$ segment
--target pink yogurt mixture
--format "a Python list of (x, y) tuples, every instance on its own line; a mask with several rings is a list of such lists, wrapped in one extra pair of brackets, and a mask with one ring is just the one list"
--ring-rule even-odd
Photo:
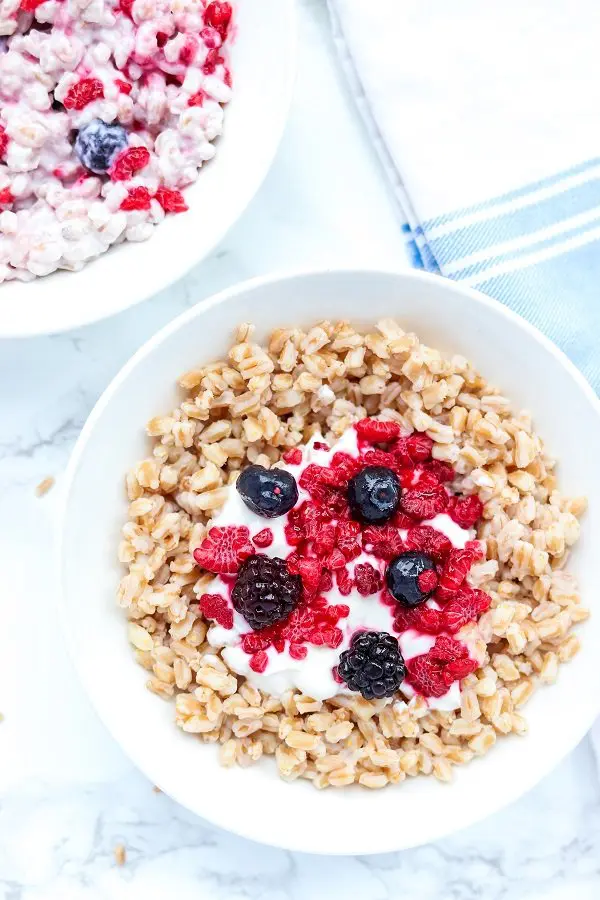
[[(209, 570), (223, 541), (242, 559), (255, 552), (286, 559), (290, 570), (301, 574), (304, 588), (303, 602), (284, 623), (254, 633), (232, 604), (231, 593), (236, 578), (229, 567), (215, 563), (212, 570), (228, 568), (203, 587), (199, 608), (214, 621), (207, 636), (212, 645), (221, 649), (228, 666), (262, 691), (278, 696), (293, 687), (320, 701), (350, 691), (337, 676), (336, 664), (359, 630), (385, 631), (396, 636), (409, 673), (400, 689), (407, 699), (422, 694), (432, 708), (453, 709), (460, 705), (460, 679), (477, 667), (476, 631), (464, 629), (489, 607), (488, 595), (469, 586), (467, 578), (471, 565), (483, 555), (473, 527), (482, 510), (476, 497), (458, 497), (447, 485), (455, 477), (450, 467), (431, 459), (431, 440), (424, 435), (400, 438), (398, 426), (390, 424), (386, 452), (372, 427), (373, 419), (349, 429), (331, 449), (317, 436), (305, 447), (286, 452), (280, 466), (294, 475), (300, 490), (297, 504), (286, 516), (268, 520), (250, 511), (235, 488), (230, 488), (227, 500), (195, 556), (198, 562)], [(344, 488), (351, 473), (367, 464), (390, 465), (399, 475), (404, 489), (402, 502), (410, 514), (400, 509), (389, 526), (365, 526), (349, 520), (344, 504)], [(386, 589), (384, 575), (390, 559), (406, 549), (428, 552), (437, 563), (437, 591), (420, 608), (402, 608)]]
[[(188, 209), (181, 190), (195, 181), (202, 164), (215, 154), (214, 140), (223, 132), (223, 105), (231, 98), (231, 81), (226, 55), (233, 28), (231, 4), (201, 0), (19, 0), (0, 1), (0, 280), (30, 280), (58, 269), (77, 270), (116, 243), (146, 240), (165, 216)], [(110, 161), (110, 170), (98, 174), (83, 166), (75, 151), (76, 136), (94, 120), (125, 129), (125, 143)]]

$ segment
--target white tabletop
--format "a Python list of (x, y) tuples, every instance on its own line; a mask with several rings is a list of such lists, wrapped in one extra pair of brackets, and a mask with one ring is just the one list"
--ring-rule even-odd
[[(329, 859), (293, 854), (259, 846), (216, 830), (161, 796), (131, 765), (94, 717), (67, 658), (55, 611), (52, 530), (68, 454), (87, 415), (110, 378), (149, 335), (190, 304), (239, 279), (281, 268), (353, 263), (407, 263), (399, 225), (376, 160), (343, 85), (333, 53), (323, 0), (303, 0), (300, 7), (301, 45), (299, 80), (289, 125), (274, 167), (253, 205), (211, 258), (177, 285), (134, 310), (74, 334), (0, 344), (0, 568), (3, 574), (0, 634), (0, 791), (0, 900), (172, 900), (345, 900), (360, 897), (364, 900), (476, 900), (596, 900), (600, 895), (600, 802), (594, 758), (587, 740), (539, 787), (503, 813), (451, 839), (413, 851), (371, 858)], [(35, 498), (35, 485), (48, 475), (56, 476), (57, 486), (43, 499)], [(127, 848), (127, 864), (117, 867), (113, 851), (120, 843)], [(402, 815), (401, 788), (398, 792), (398, 816)]]

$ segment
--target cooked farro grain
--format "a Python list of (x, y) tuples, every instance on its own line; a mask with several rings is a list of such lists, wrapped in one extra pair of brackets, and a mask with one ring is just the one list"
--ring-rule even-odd
[(115, 861), (118, 866), (123, 866), (126, 861), (126, 847), (122, 844), (117, 844), (114, 849), (114, 853)]
[(55, 478), (52, 476), (48, 476), (41, 481), (36, 487), (35, 492), (37, 497), (40, 498), (44, 496), (51, 490), (55, 483)]
[[(346, 323), (321, 322), (308, 331), (278, 328), (263, 348), (252, 342), (253, 327), (241, 324), (228, 359), (201, 366), (179, 378), (185, 397), (171, 414), (158, 413), (146, 426), (153, 451), (126, 476), (130, 519), (124, 527), (118, 556), (127, 568), (119, 589), (119, 604), (127, 610), (129, 638), (139, 663), (150, 672), (148, 687), (164, 699), (175, 698), (175, 723), (204, 742), (219, 743), (222, 765), (251, 765), (264, 754), (274, 756), (280, 775), (287, 780), (305, 777), (317, 788), (357, 783), (373, 789), (422, 773), (448, 782), (453, 768), (489, 751), (499, 735), (527, 731), (521, 711), (538, 684), (554, 682), (560, 664), (571, 659), (580, 646), (570, 627), (586, 618), (574, 579), (563, 568), (579, 530), (578, 517), (586, 510), (585, 498), (566, 499), (557, 491), (553, 459), (547, 454), (527, 412), (512, 414), (508, 401), (460, 356), (445, 357), (387, 319), (365, 336)], [(286, 449), (307, 441), (316, 429), (332, 441), (360, 418), (381, 414), (410, 431), (424, 431), (434, 440), (433, 458), (450, 462), (457, 473), (456, 488), (468, 493), (476, 489), (485, 509), (477, 536), (485, 543), (487, 559), (472, 566), (470, 583), (490, 593), (492, 607), (479, 620), (483, 660), (479, 670), (463, 680), (461, 709), (451, 712), (430, 711), (422, 698), (373, 701), (346, 695), (322, 702), (290, 690), (280, 698), (265, 695), (233, 673), (206, 640), (207, 626), (199, 611), (198, 598), (211, 576), (198, 570), (192, 555), (242, 465), (251, 462), (270, 467)]]

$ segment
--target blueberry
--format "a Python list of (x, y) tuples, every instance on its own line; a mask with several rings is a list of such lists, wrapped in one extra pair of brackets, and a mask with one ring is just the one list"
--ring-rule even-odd
[(236, 487), (247, 507), (261, 517), (272, 518), (286, 514), (294, 507), (298, 499), (298, 489), (295, 479), (289, 472), (275, 468), (269, 470), (261, 466), (253, 465), (246, 468), (241, 474), (236, 483)]
[(120, 124), (108, 124), (99, 119), (93, 119), (78, 132), (75, 142), (75, 152), (82, 165), (90, 171), (96, 174), (104, 174), (110, 169), (117, 155), (128, 146), (128, 136), (126, 131)]
[(359, 521), (370, 524), (383, 524), (391, 518), (399, 504), (401, 489), (399, 480), (396, 474), (389, 468), (380, 466), (368, 466), (350, 480), (348, 487), (348, 500), (353, 518)]
[(437, 585), (437, 577), (434, 562), (428, 555), (417, 551), (409, 551), (401, 554), (391, 561), (386, 572), (386, 582), (389, 590), (393, 597), (405, 606), (412, 607), (418, 606), (429, 598)]

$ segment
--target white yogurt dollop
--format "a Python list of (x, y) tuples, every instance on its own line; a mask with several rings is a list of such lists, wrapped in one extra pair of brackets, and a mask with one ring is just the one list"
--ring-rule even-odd
[[(293, 688), (317, 700), (325, 700), (339, 694), (353, 694), (348, 688), (335, 680), (333, 672), (342, 652), (348, 648), (355, 633), (360, 630), (384, 631), (394, 635), (394, 608), (382, 602), (379, 594), (363, 597), (354, 586), (349, 595), (342, 595), (334, 582), (333, 587), (324, 594), (329, 604), (345, 604), (349, 609), (349, 617), (338, 620), (337, 626), (343, 633), (343, 642), (335, 649), (305, 644), (307, 652), (305, 659), (297, 660), (290, 656), (288, 643), (281, 654), (272, 646), (266, 650), (268, 662), (264, 672), (258, 673), (250, 668), (250, 656), (241, 647), (241, 636), (252, 631), (245, 619), (233, 609), (233, 629), (228, 629), (216, 624), (209, 628), (208, 639), (213, 647), (223, 648), (222, 655), (229, 667), (238, 674), (246, 677), (250, 684), (268, 694), (279, 696)], [(238, 491), (233, 486), (221, 511), (212, 521), (213, 526), (235, 525), (248, 527), (251, 537), (268, 527), (272, 532), (274, 540), (268, 547), (256, 551), (272, 557), (286, 558), (294, 549), (287, 543), (284, 530), (287, 516), (269, 519), (258, 516), (245, 505)], [(317, 435), (302, 449), (302, 461), (300, 466), (282, 463), (280, 467), (292, 473), (298, 482), (304, 469), (310, 464), (329, 466), (334, 452), (342, 451), (356, 457), (359, 453), (356, 430), (350, 427), (331, 450), (315, 448), (314, 443), (324, 440)], [(400, 649), (405, 661), (428, 652), (435, 643), (436, 637), (410, 630), (398, 635)], [(463, 548), (474, 536), (474, 532), (462, 528), (445, 513), (421, 524), (428, 525), (445, 534), (456, 548)], [(428, 704), (433, 709), (450, 710), (460, 707), (460, 689), (457, 681), (444, 696), (427, 698)], [(368, 562), (384, 577), (386, 562), (365, 551), (346, 566), (352, 576), (356, 565)], [(230, 604), (230, 586), (219, 575), (204, 589), (206, 593), (217, 593), (226, 598)], [(416, 693), (409, 685), (402, 685), (400, 690), (409, 699)], [(299, 486), (298, 506), (310, 497), (308, 493)], [(399, 531), (403, 539), (407, 533)], [(427, 605), (436, 606), (432, 600)]]

